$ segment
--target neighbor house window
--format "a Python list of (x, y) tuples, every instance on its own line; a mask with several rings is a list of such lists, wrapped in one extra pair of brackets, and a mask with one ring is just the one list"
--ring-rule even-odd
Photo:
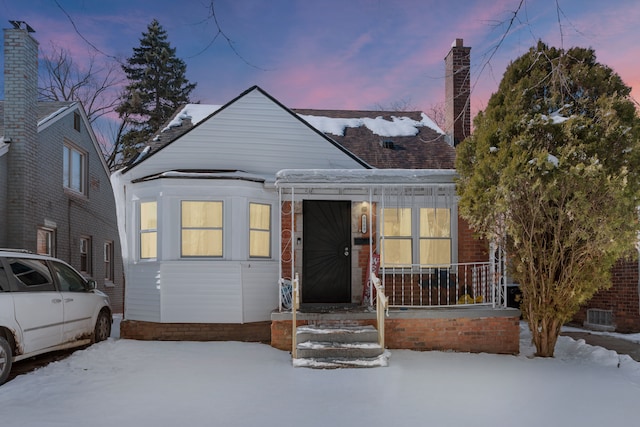
[(420, 220), (420, 244), (419, 248), (420, 252), (420, 264), (427, 265), (447, 265), (451, 263), (451, 225), (450, 210), (443, 208), (422, 208), (419, 210)]
[(113, 242), (108, 241), (104, 243), (103, 259), (104, 257), (104, 272), (105, 276), (104, 277), (106, 281), (113, 281), (114, 272), (114, 268), (112, 260), (113, 258)]
[(157, 202), (153, 201), (148, 202), (140, 202), (140, 227), (139, 231), (140, 235), (140, 259), (151, 259), (157, 257)]
[(385, 208), (383, 211), (383, 240), (382, 265), (408, 265), (412, 264), (413, 243), (412, 238), (412, 208)]
[(270, 250), (271, 246), (271, 206), (267, 204), (249, 203), (249, 257), (260, 257), (267, 258), (271, 256)]
[(451, 250), (452, 246), (451, 235), (451, 221), (450, 208), (385, 208), (383, 212), (382, 249), (382, 263), (386, 266), (407, 266), (412, 264), (431, 265), (447, 265), (451, 263)]
[(43, 255), (55, 256), (55, 230), (48, 228), (40, 227), (37, 231), (37, 253)]
[(181, 256), (186, 257), (223, 257), (223, 203), (220, 201), (182, 201), (181, 206)]
[(91, 266), (92, 267), (91, 242), (91, 238), (84, 236), (80, 238), (80, 271), (90, 276), (92, 272)]
[(74, 129), (79, 132), (81, 129), (81, 117), (79, 113), (78, 112), (74, 112)]
[(63, 148), (63, 183), (64, 187), (80, 193), (85, 193), (86, 181), (86, 155), (82, 152), (68, 144), (65, 144)]

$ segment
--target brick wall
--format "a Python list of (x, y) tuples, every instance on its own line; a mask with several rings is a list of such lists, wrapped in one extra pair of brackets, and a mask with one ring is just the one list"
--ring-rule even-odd
[(573, 320), (578, 323), (582, 324), (586, 321), (587, 315), (587, 309), (592, 309), (611, 310), (613, 314), (613, 321), (618, 332), (626, 333), (635, 332), (640, 332), (640, 304), (638, 268), (638, 258), (628, 258), (619, 260), (614, 266), (612, 270), (612, 286), (608, 289), (597, 292), (594, 296), (576, 315)]
[(237, 341), (270, 343), (270, 321), (239, 324), (213, 323), (209, 324), (199, 323), (161, 323), (127, 320), (123, 320), (120, 325), (120, 338), (140, 340), (177, 341)]
[[(386, 318), (385, 323), (385, 345), (387, 349), (433, 350), (469, 352), (475, 353), (484, 352), (498, 354), (519, 354), (519, 346), (520, 320), (518, 316), (498, 316), (496, 317), (470, 318), (464, 317), (442, 318)], [(281, 350), (290, 351), (292, 341), (292, 322), (288, 320), (271, 321), (271, 346)], [(375, 320), (364, 320), (352, 321), (352, 324), (376, 326)], [(298, 326), (309, 324), (307, 320), (300, 320), (296, 322)]]
[(489, 261), (489, 246), (487, 242), (476, 237), (474, 232), (471, 229), (467, 221), (462, 218), (458, 217), (458, 263), (486, 262)]

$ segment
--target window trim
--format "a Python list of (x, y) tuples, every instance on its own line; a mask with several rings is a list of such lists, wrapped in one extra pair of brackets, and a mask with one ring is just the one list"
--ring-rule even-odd
[[(92, 245), (92, 240), (90, 236), (82, 235), (79, 239), (80, 266), (79, 271), (84, 274), (91, 276), (93, 268)], [(85, 265), (82, 265), (84, 261)]]
[[(225, 253), (225, 204), (224, 200), (194, 199), (181, 199), (179, 205), (179, 227), (180, 249), (180, 258), (187, 259), (207, 258), (210, 259), (224, 259)], [(221, 251), (220, 255), (198, 255), (200, 254), (192, 255), (185, 255), (184, 252), (183, 240), (184, 236), (183, 235), (185, 230), (199, 230), (220, 231), (220, 245)], [(205, 227), (204, 226), (198, 227), (185, 227), (183, 221), (183, 205), (185, 202), (210, 203), (220, 204), (221, 217), (221, 226)]]
[[(67, 190), (79, 194), (86, 195), (87, 187), (87, 179), (88, 159), (87, 152), (81, 149), (77, 146), (69, 141), (65, 140), (63, 147), (63, 187)], [(80, 156), (79, 187), (81, 188), (74, 188), (73, 180), (76, 172), (73, 167), (73, 158), (74, 152)]]
[[(380, 235), (380, 249), (384, 248), (385, 240), (411, 240), (411, 264), (387, 264), (386, 268), (401, 267), (407, 267), (413, 265), (421, 265), (421, 243), (424, 241), (432, 241), (436, 240), (449, 242), (449, 263), (436, 265), (449, 265), (456, 262), (456, 250), (454, 245), (456, 233), (454, 218), (455, 211), (454, 206), (448, 206), (439, 205), (435, 206), (412, 206), (380, 207), (378, 212)], [(420, 215), (422, 209), (444, 209), (449, 211), (449, 237), (430, 237), (422, 236), (420, 228), (421, 226)], [(411, 236), (391, 236), (385, 235), (384, 224), (384, 216), (381, 211), (383, 209), (389, 210), (406, 209), (411, 209)], [(384, 250), (382, 250), (381, 266), (385, 266), (384, 259)]]
[[(273, 207), (271, 203), (260, 202), (256, 201), (249, 201), (248, 206), (248, 237), (247, 235), (248, 246), (247, 250), (249, 259), (271, 259), (273, 255), (272, 254), (273, 219)], [(268, 229), (252, 228), (251, 225), (251, 206), (253, 205), (267, 206), (269, 209)], [(268, 255), (252, 255), (251, 252), (252, 247), (251, 243), (251, 239), (252, 231), (257, 232), (264, 233), (268, 233)]]
[[(138, 226), (138, 235), (137, 239), (138, 245), (138, 259), (144, 261), (157, 260), (159, 248), (158, 247), (158, 225), (159, 221), (158, 208), (158, 200), (141, 200), (138, 204), (137, 214)], [(142, 206), (149, 203), (155, 204), (156, 228), (142, 229)], [(143, 256), (143, 236), (153, 234), (155, 237), (155, 248), (153, 256)]]
[[(36, 253), (40, 255), (44, 255), (56, 257), (56, 229), (42, 226), (37, 228), (36, 247)], [(40, 252), (40, 233), (44, 233), (48, 238), (47, 244), (47, 248), (50, 252)]]
[(114, 271), (113, 257), (114, 255), (114, 248), (113, 241), (105, 241), (103, 245), (103, 252), (104, 274), (104, 281), (113, 283)]

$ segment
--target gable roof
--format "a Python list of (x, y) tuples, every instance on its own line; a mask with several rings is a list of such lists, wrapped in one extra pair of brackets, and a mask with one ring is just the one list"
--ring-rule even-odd
[[(88, 132), (99, 159), (106, 174), (110, 176), (110, 172), (101, 150), (92, 126), (81, 103), (74, 101), (37, 101), (37, 128), (39, 133), (60, 119), (73, 112), (78, 112)], [(0, 137), (4, 136), (4, 101), (0, 101)], [(0, 138), (0, 156), (7, 152), (9, 145)]]
[[(293, 118), (303, 124), (316, 134), (365, 168), (370, 168), (371, 166), (320, 131), (305, 121), (301, 117), (258, 86), (254, 85), (233, 99), (222, 106), (214, 105), (188, 104), (177, 110), (153, 139), (149, 141), (140, 156), (124, 168), (123, 172), (127, 172), (137, 166), (193, 130), (215, 116), (220, 114), (252, 92), (258, 92), (286, 112)], [(195, 112), (198, 117), (193, 117)]]
[(336, 147), (366, 167), (404, 169), (455, 169), (455, 149), (446, 142), (444, 133), (425, 113), (417, 111), (318, 110), (314, 109), (289, 109), (258, 86), (253, 86), (223, 106), (215, 105), (189, 104), (179, 108), (147, 145), (141, 155), (127, 166), (124, 171), (130, 170), (224, 110), (251, 92), (255, 90), (268, 98)]

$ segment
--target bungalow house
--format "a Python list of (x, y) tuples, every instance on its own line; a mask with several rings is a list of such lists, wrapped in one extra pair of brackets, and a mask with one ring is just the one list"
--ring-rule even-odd
[[(185, 105), (132, 164), (112, 176), (117, 200), (127, 282), (121, 337), (140, 339), (245, 340), (269, 342), (275, 347), (295, 352), (299, 326), (308, 334), (311, 328), (344, 330), (355, 326), (376, 329), (383, 348), (440, 349), (517, 354), (519, 345), (519, 310), (507, 308), (501, 260), (475, 239), (466, 224), (458, 218), (454, 179), (454, 142), (463, 135), (446, 135), (422, 112), (291, 110), (261, 88), (253, 86), (223, 106)], [(468, 101), (455, 102), (468, 87), (469, 49), (458, 40), (445, 60), (447, 67), (462, 66), (468, 77), (459, 79), (460, 69), (449, 68), (447, 75), (463, 83), (449, 97), (459, 107), (450, 109), (450, 124), (468, 118)]]
[(99, 288), (109, 295), (114, 312), (123, 312), (124, 282), (114, 197), (110, 184), (110, 173), (103, 157), (96, 136), (80, 102), (38, 102), (38, 43), (32, 35), (33, 28), (20, 21), (11, 21), (14, 28), (4, 29), (4, 99), (0, 103), (0, 247), (16, 248), (58, 257), (68, 262), (84, 275), (95, 279)]

